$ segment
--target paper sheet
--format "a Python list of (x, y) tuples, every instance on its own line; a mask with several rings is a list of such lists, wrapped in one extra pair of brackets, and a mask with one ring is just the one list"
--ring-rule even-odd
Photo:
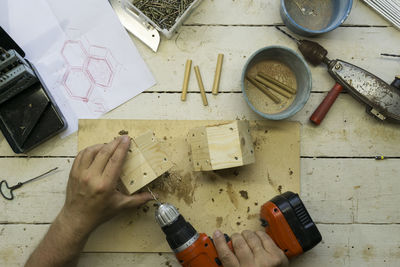
[(56, 0), (1, 0), (0, 5), (0, 24), (22, 48), (26, 53), (26, 57), (36, 68), (68, 122), (68, 128), (62, 135), (66, 136), (76, 131), (78, 126), (78, 119), (85, 118), (97, 118), (132, 98), (155, 84), (155, 80), (124, 28), (123, 28), (107, 0), (70, 0), (66, 1)]

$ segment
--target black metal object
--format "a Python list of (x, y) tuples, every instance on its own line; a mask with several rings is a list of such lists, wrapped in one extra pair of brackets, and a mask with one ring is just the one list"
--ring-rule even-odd
[[(44, 173), (36, 177), (30, 179), (24, 182), (19, 182), (15, 185), (10, 187), (8, 184), (9, 183), (5, 180), (2, 180), (0, 183), (0, 194), (7, 200), (13, 200), (14, 198), (14, 196), (13, 191), (21, 187), (25, 184), (29, 183), (44, 177), (45, 176), (57, 170), (59, 168), (57, 167)], [(8, 194), (5, 192), (4, 185), (8, 192)]]
[(36, 71), (32, 65), (17, 52), (19, 51), (23, 52), (5, 31), (1, 28), (0, 35), (0, 53), (0, 128), (11, 147), (15, 153), (24, 153), (42, 143), (60, 132), (66, 128), (67, 124), (56, 104)]

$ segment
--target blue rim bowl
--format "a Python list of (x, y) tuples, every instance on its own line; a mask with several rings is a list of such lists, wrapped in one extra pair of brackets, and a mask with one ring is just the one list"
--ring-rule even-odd
[(286, 8), (285, 0), (281, 0), (281, 5), (280, 14), (283, 21), (288, 28), (293, 32), (300, 35), (305, 36), (313, 36), (325, 33), (333, 30), (340, 26), (347, 18), (352, 10), (353, 0), (339, 0), (335, 2), (336, 6), (335, 7), (333, 18), (329, 25), (323, 29), (319, 30), (312, 30), (304, 27), (300, 25), (291, 17)]
[[(241, 80), (242, 92), (245, 99), (250, 108), (259, 115), (264, 118), (272, 120), (281, 120), (292, 116), (302, 109), (308, 100), (312, 89), (312, 77), (310, 69), (304, 59), (297, 53), (291, 49), (280, 46), (269, 46), (258, 50), (250, 56), (243, 69)], [(278, 113), (272, 114), (263, 113), (256, 108), (249, 100), (246, 91), (245, 80), (246, 74), (251, 67), (259, 62), (264, 61), (265, 60), (276, 60), (281, 62), (290, 68), (296, 77), (297, 85), (297, 91), (296, 96), (292, 104), (284, 110)]]

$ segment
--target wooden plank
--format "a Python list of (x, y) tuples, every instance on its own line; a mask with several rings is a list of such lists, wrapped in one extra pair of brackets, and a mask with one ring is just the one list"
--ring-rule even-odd
[[(397, 205), (400, 201), (400, 159), (391, 159), (380, 161), (369, 159), (303, 159), (301, 161), (301, 196), (314, 220), (321, 223), (376, 223), (389, 224), (400, 223), (400, 215), (397, 211)], [(7, 178), (10, 184), (15, 184), (23, 179), (55, 167), (60, 167), (61, 171), (35, 183), (28, 184), (15, 191), (16, 198), (12, 201), (0, 200), (0, 223), (50, 223), (57, 214), (64, 202), (67, 179), (73, 159), (0, 159), (1, 178)], [(283, 186), (282, 191), (289, 190)], [(258, 210), (254, 206), (254, 211)]]
[[(280, 5), (281, 1), (273, 0), (234, 1), (228, 0), (220, 0), (216, 1), (210, 0), (203, 0), (203, 2), (192, 14), (184, 24), (195, 24), (208, 25), (212, 24), (233, 25), (259, 25), (282, 24), (282, 20), (279, 13)], [(345, 25), (390, 25), (373, 11), (363, 4), (361, 0), (354, 0), (352, 12), (349, 17), (345, 22)], [(229, 16), (225, 15), (220, 14), (229, 14)]]
[[(291, 122), (272, 123), (267, 121), (250, 121), (250, 130), (255, 148), (256, 163), (238, 168), (222, 170), (215, 172), (194, 172), (192, 161), (188, 156), (190, 149), (186, 140), (188, 132), (193, 128), (227, 123), (227, 121), (182, 121), (132, 120), (81, 120), (79, 132), (79, 146), (83, 147), (111, 140), (122, 128), (133, 136), (148, 130), (153, 131), (156, 138), (161, 139), (160, 144), (174, 166), (168, 173), (148, 186), (160, 196), (160, 200), (169, 202), (179, 208), (180, 212), (197, 227), (209, 232), (218, 226), (227, 232), (233, 232), (244, 226), (254, 228), (259, 225), (257, 213), (251, 212), (255, 209), (259, 209), (258, 204), (275, 196), (281, 187), (298, 193), (300, 187), (299, 180), (300, 165), (299, 158), (299, 124)], [(98, 228), (90, 238), (85, 250), (92, 252), (166, 252), (170, 250), (164, 242), (164, 235), (156, 224), (154, 218), (155, 207), (149, 203), (146, 209), (138, 209), (115, 218)], [(198, 210), (207, 209), (209, 217), (198, 216)], [(240, 190), (248, 192), (248, 198), (241, 198)], [(218, 217), (223, 218), (223, 222), (218, 222)], [(285, 157), (285, 161), (280, 160)]]
[(380, 161), (372, 159), (302, 159), (301, 186), (302, 198), (315, 221), (326, 223), (400, 223), (400, 215), (397, 211), (397, 204), (400, 200), (400, 178), (400, 167), (398, 159), (391, 159)]
[[(181, 92), (186, 60), (190, 58), (195, 65), (199, 65), (202, 71), (202, 79), (207, 92), (211, 92), (213, 81), (217, 54), (222, 51), (225, 55), (224, 73), (221, 77), (219, 92), (241, 92), (241, 86), (240, 81), (243, 67), (250, 56), (257, 50), (267, 46), (278, 45), (288, 47), (300, 54), (295, 43), (273, 27), (254, 27), (240, 26), (236, 27), (194, 26), (181, 27), (178, 35), (170, 40), (162, 40), (158, 53), (154, 53), (138, 41), (134, 41), (159, 84), (148, 90), (160, 92), (170, 91)], [(398, 61), (380, 56), (382, 52), (399, 53), (396, 44), (400, 42), (400, 32), (393, 28), (349, 27), (342, 27), (331, 32), (314, 39), (325, 47), (329, 52), (328, 56), (333, 59), (338, 58), (359, 66), (375, 74), (390, 83), (394, 79), (395, 71), (398, 67)], [(322, 65), (318, 67), (310, 66), (313, 76), (313, 91), (329, 91), (335, 83), (327, 72), (326, 67)], [(191, 75), (189, 85), (189, 92), (199, 92), (195, 75)], [(199, 95), (190, 95), (187, 99), (199, 98)], [(209, 101), (220, 96), (207, 96)], [(217, 4), (221, 1), (213, 1)], [(387, 42), (381, 40), (392, 40)]]
[[(296, 267), (339, 266), (365, 266), (369, 267), (382, 266), (398, 266), (400, 263), (400, 225), (329, 225), (319, 224), (318, 227), (322, 234), (323, 238), (323, 242), (313, 249), (293, 261), (291, 265)], [(10, 267), (22, 266), (39, 241), (47, 230), (48, 225), (22, 225), (0, 225), (0, 265)], [(177, 267), (180, 266), (174, 258), (173, 253), (163, 253), (160, 255), (156, 253), (83, 253), (79, 265), (81, 267), (104, 266), (164, 266), (168, 261), (171, 266)]]
[[(379, 122), (365, 113), (365, 107), (350, 96), (345, 94), (340, 96), (321, 125), (317, 128), (309, 122), (309, 117), (322, 100), (325, 94), (313, 93), (303, 110), (290, 119), (302, 123), (301, 155), (309, 157), (325, 156), (332, 157), (373, 157), (377, 155), (383, 155), (389, 157), (400, 157), (398, 146), (400, 139), (399, 125)], [(126, 104), (104, 116), (104, 118), (115, 119), (134, 119), (197, 120), (207, 120), (218, 119), (233, 120), (237, 118), (251, 120), (260, 119), (247, 105), (241, 94), (220, 94), (214, 100), (210, 93), (210, 107), (203, 108), (200, 97), (190, 97), (195, 94), (190, 94), (187, 102), (180, 102), (180, 93), (175, 94), (142, 94)], [(64, 139), (57, 137), (46, 143), (29, 153), (29, 156), (73, 156), (77, 155), (76, 134)], [(5, 139), (0, 138), (0, 156), (15, 156)], [(153, 108), (157, 104), (157, 109)]]

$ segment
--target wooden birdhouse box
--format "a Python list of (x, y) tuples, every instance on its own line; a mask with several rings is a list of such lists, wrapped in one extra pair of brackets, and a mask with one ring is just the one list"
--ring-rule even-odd
[(144, 134), (132, 139), (131, 147), (126, 158), (126, 162), (122, 170), (121, 179), (122, 183), (129, 194), (132, 194), (148, 184), (172, 168), (173, 164), (168, 158), (166, 153), (162, 148), (152, 131), (149, 131)]
[(191, 148), (193, 166), (195, 171), (207, 171), (238, 167), (256, 162), (255, 161), (253, 142), (250, 134), (249, 123), (246, 121), (238, 121), (238, 120), (231, 123), (213, 126), (198, 127), (189, 131), (188, 138)]

